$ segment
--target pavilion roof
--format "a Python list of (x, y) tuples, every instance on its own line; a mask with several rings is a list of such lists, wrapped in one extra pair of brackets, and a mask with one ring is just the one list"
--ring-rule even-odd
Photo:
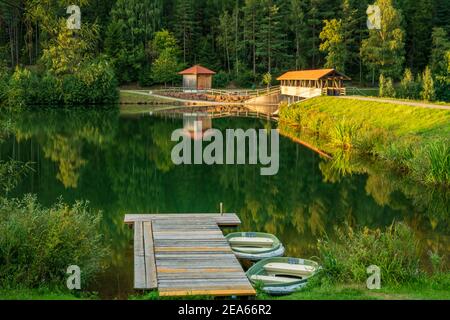
[(286, 73), (279, 77), (277, 80), (281, 81), (290, 80), (318, 80), (332, 75), (342, 77), (346, 80), (350, 80), (350, 78), (339, 72), (334, 69), (314, 69), (316, 70), (311, 70), (291, 71)]

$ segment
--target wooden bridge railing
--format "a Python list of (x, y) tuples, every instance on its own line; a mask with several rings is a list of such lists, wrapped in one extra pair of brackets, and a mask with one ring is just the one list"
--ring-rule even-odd
[(274, 94), (280, 91), (280, 86), (274, 86), (274, 87), (258, 89), (251, 90), (239, 89), (234, 90), (216, 89), (195, 90), (195, 89), (180, 87), (172, 87), (153, 90), (152, 89), (151, 93), (158, 94), (183, 93), (189, 93), (208, 94), (218, 96), (245, 96), (251, 98), (266, 95)]

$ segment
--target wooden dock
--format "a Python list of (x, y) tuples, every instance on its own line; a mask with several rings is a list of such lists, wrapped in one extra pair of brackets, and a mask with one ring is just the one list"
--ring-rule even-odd
[(152, 289), (158, 289), (160, 296), (184, 296), (199, 295), (222, 296), (254, 296), (256, 293), (219, 227), (235, 227), (241, 223), (236, 214), (171, 214), (141, 215), (125, 215), (125, 223), (129, 224), (134, 226), (134, 269), (135, 289), (147, 290)]

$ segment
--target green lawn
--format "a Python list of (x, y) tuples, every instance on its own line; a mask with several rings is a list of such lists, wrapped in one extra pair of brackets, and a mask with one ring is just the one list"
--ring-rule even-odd
[(64, 292), (57, 290), (52, 290), (43, 288), (41, 289), (0, 289), (0, 300), (81, 300), (92, 299), (96, 297), (86, 295), (77, 296), (68, 292)]
[(415, 107), (404, 105), (372, 101), (364, 101), (347, 99), (343, 99), (332, 97), (319, 97), (304, 102), (293, 108), (300, 108), (305, 111), (311, 110), (324, 112), (330, 117), (338, 119), (347, 119), (362, 124), (369, 124), (378, 128), (384, 128), (398, 135), (418, 134), (425, 137), (433, 136), (437, 135), (442, 136), (450, 136), (450, 110), (443, 110)]
[[(424, 277), (417, 281), (396, 286), (384, 286), (379, 290), (368, 290), (364, 284), (321, 284), (313, 285), (291, 295), (282, 297), (277, 297), (274, 299), (283, 300), (450, 300), (450, 292), (449, 288), (450, 280), (450, 273), (446, 272)], [(274, 298), (269, 296), (264, 294), (259, 294), (258, 298), (264, 300), (270, 300)]]
[(129, 92), (120, 91), (120, 104), (158, 104), (171, 103), (170, 99), (165, 99), (154, 97), (153, 96), (145, 95)]

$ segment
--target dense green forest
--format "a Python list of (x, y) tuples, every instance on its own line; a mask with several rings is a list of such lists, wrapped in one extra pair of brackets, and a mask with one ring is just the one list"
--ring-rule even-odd
[[(233, 81), (240, 87), (260, 83), (263, 75), (269, 73), (275, 77), (288, 70), (310, 68), (334, 67), (352, 77), (355, 82), (372, 84), (378, 82), (380, 74), (394, 81), (409, 80), (417, 75), (421, 78), (427, 65), (439, 91), (449, 90), (450, 42), (450, 0), (375, 0), (382, 13), (382, 30), (368, 30), (366, 9), (374, 0), (0, 0), (0, 64), (7, 67), (40, 65), (58, 75), (79, 71), (86, 60), (101, 59), (109, 62), (121, 84), (139, 82), (142, 86), (176, 81), (176, 71), (191, 64), (201, 64), (220, 72), (216, 77), (216, 85), (221, 86)], [(73, 3), (81, 7), (81, 29), (76, 32), (66, 29), (67, 7)]]

